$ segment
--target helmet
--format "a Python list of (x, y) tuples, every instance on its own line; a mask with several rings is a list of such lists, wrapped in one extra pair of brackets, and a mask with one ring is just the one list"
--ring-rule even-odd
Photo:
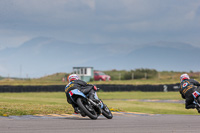
[(182, 74), (180, 77), (180, 81), (182, 82), (184, 80), (189, 79), (191, 78), (187, 75), (189, 74)]
[(79, 78), (76, 74), (72, 74), (68, 76), (68, 82), (71, 82), (73, 80), (78, 80)]

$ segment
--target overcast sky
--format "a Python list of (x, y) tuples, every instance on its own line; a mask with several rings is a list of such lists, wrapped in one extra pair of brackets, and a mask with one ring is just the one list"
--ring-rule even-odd
[(7, 47), (16, 47), (33, 38), (41, 36), (54, 38), (60, 40), (86, 44), (88, 43), (99, 44), (105, 43), (110, 44), (122, 44), (126, 46), (146, 44), (161, 41), (190, 43), (189, 44), (200, 47), (200, 0), (0, 0), (0, 49), (3, 49)]

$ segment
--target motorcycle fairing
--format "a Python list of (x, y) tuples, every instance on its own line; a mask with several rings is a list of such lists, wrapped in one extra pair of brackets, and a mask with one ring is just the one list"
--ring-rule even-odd
[(200, 96), (200, 93), (197, 91), (196, 91), (192, 93), (193, 97), (196, 98), (199, 96)]
[(74, 95), (83, 96), (81, 97), (87, 98), (80, 90), (76, 89), (72, 90), (69, 92), (70, 97), (74, 103), (76, 103), (73, 98)]

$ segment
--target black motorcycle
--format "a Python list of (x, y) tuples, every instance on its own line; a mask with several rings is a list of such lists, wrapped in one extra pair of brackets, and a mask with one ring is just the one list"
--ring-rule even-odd
[(92, 100), (90, 99), (84, 94), (79, 90), (78, 89), (74, 89), (69, 92), (70, 97), (75, 104), (78, 105), (79, 109), (80, 109), (80, 113), (83, 117), (87, 116), (92, 119), (97, 119), (101, 114), (107, 118), (110, 119), (112, 119), (113, 116), (110, 110), (102, 101), (103, 100), (98, 99)]
[(192, 94), (194, 98), (194, 102), (193, 103), (197, 105), (197, 110), (200, 114), (200, 96), (199, 98), (200, 94), (198, 91), (194, 91)]

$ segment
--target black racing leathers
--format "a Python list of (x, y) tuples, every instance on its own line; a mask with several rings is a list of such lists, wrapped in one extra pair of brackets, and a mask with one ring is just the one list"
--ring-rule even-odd
[(189, 80), (184, 80), (180, 83), (180, 87), (179, 91), (183, 99), (187, 99), (185, 101), (185, 108), (187, 109), (194, 108), (197, 106), (193, 103), (194, 99), (194, 98), (192, 94), (195, 90), (196, 91), (200, 92), (199, 89), (198, 90), (196, 86), (200, 86), (200, 83), (197, 81), (193, 79), (187, 79)]
[(71, 81), (67, 86), (66, 84), (65, 91), (67, 99), (67, 101), (70, 105), (71, 103), (73, 107), (75, 106), (72, 101), (70, 97), (69, 92), (74, 89), (77, 89), (84, 93), (86, 95), (88, 94), (91, 99), (94, 97), (95, 89), (94, 91), (94, 86), (90, 84), (88, 84), (84, 81), (80, 80), (75, 80)]

